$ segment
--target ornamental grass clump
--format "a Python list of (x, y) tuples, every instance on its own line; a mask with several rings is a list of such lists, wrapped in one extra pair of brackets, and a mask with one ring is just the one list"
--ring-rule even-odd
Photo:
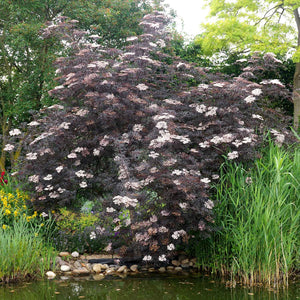
[(23, 280), (27, 278), (35, 278), (40, 276), (44, 276), (46, 270), (52, 269), (54, 265), (56, 253), (50, 245), (46, 243), (41, 233), (41, 228), (34, 226), (30, 223), (24, 217), (20, 217), (18, 220), (14, 220), (11, 226), (1, 227), (0, 230), (0, 251), (1, 255), (0, 264), (0, 282), (7, 282), (17, 280)]
[(254, 165), (247, 170), (243, 165), (227, 161), (222, 167), (220, 182), (216, 187), (216, 199), (218, 204), (215, 209), (217, 225), (221, 227), (212, 244), (213, 253), (211, 258), (214, 269), (231, 274), (232, 281), (241, 280), (245, 284), (265, 283), (271, 286), (277, 286), (283, 283), (287, 286), (289, 277), (297, 268), (299, 271), (300, 227), (300, 150), (299, 145), (287, 149), (277, 146), (270, 142), (269, 146), (263, 151), (261, 159), (256, 160)]
[[(252, 159), (256, 154), (256, 148), (261, 142), (266, 127), (275, 129), (273, 135), (281, 143), (291, 140), (287, 126), (291, 119), (263, 108), (259, 103), (264, 94), (259, 84), (248, 81), (241, 77), (232, 79), (219, 75), (211, 74), (206, 70), (181, 61), (178, 57), (172, 57), (162, 51), (169, 45), (170, 36), (166, 29), (168, 21), (164, 13), (156, 12), (144, 17), (140, 23), (144, 34), (127, 38), (128, 45), (122, 50), (107, 48), (84, 41), (71, 44), (74, 48), (71, 57), (57, 59), (58, 86), (49, 93), (60, 100), (60, 104), (43, 109), (34, 121), (28, 124), (28, 132), (20, 177), (28, 181), (35, 207), (41, 210), (74, 205), (78, 196), (88, 199), (102, 199), (96, 212), (99, 217), (98, 224), (101, 228), (106, 227), (102, 232), (113, 237), (106, 249), (120, 248), (118, 254), (125, 255), (132, 254), (147, 262), (163, 263), (174, 256), (177, 244), (187, 243), (190, 238), (189, 231), (197, 231), (204, 237), (211, 233), (214, 221), (212, 210), (215, 204), (209, 197), (210, 184), (218, 178), (219, 167), (225, 155), (229, 159), (239, 161)], [(127, 218), (121, 217), (126, 210)]]

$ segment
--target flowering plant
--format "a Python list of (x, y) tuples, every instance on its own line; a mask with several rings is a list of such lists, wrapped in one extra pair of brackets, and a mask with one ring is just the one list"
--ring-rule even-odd
[[(265, 127), (274, 128), (284, 142), (291, 137), (285, 128), (290, 120), (281, 115), (281, 123), (276, 122), (279, 113), (273, 114), (259, 104), (264, 95), (260, 85), (240, 77), (231, 79), (220, 75), (211, 74), (207, 70), (185, 63), (174, 57), (170, 57), (162, 51), (170, 39), (165, 28), (167, 20), (164, 14), (158, 12), (145, 16), (140, 24), (145, 31), (142, 35), (128, 40), (128, 46), (123, 50), (101, 48), (86, 44), (73, 57), (58, 59), (57, 64), (60, 75), (58, 79), (60, 85), (49, 93), (58, 98), (65, 104), (45, 108), (35, 122), (40, 125), (32, 127), (28, 136), (30, 140), (25, 147), (27, 152), (23, 157), (23, 175), (28, 179), (36, 207), (41, 209), (74, 204), (77, 195), (82, 194), (87, 198), (107, 196), (103, 198), (98, 216), (99, 220), (111, 220), (113, 224), (114, 238), (109, 248), (118, 246), (126, 240), (126, 252), (132, 251), (146, 261), (164, 261), (172, 256), (177, 245), (190, 239), (189, 231), (196, 230), (204, 237), (210, 234), (214, 220), (212, 210), (215, 204), (209, 197), (210, 183), (217, 179), (219, 167), (225, 156), (233, 160), (248, 160), (256, 155), (256, 146), (262, 143)], [(88, 234), (94, 241), (112, 226), (105, 221), (106, 230)], [(126, 210), (126, 218), (119, 217)]]

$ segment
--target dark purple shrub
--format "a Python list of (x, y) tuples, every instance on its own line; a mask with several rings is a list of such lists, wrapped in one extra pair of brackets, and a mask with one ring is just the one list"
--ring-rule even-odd
[(133, 250), (147, 262), (151, 261), (162, 262), (173, 256), (177, 244), (188, 241), (190, 231), (198, 231), (205, 237), (212, 231), (214, 202), (209, 199), (210, 182), (218, 179), (218, 171), (224, 157), (237, 160), (251, 160), (256, 154), (256, 147), (262, 143), (264, 130), (273, 128), (280, 144), (289, 133), (285, 129), (288, 120), (281, 114), (274, 114), (259, 107), (258, 100), (264, 96), (263, 86), (240, 77), (230, 80), (226, 77), (206, 73), (204, 69), (185, 63), (174, 57), (170, 58), (160, 50), (170, 41), (165, 26), (167, 19), (162, 13), (157, 12), (152, 15), (145, 16), (141, 23), (145, 34), (127, 39), (129, 45), (124, 50), (106, 49), (87, 44), (74, 55), (57, 61), (60, 74), (58, 86), (49, 94), (60, 99), (63, 105), (48, 107), (42, 112), (43, 116), (30, 124), (29, 139), (22, 171), (30, 184), (35, 206), (41, 209), (55, 208), (66, 205), (72, 206), (78, 195), (91, 199), (101, 199), (101, 213), (99, 223), (116, 233), (111, 246), (123, 248), (122, 255)]

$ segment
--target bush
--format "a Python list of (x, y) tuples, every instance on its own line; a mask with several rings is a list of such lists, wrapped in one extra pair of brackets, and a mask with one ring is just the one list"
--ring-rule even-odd
[[(74, 56), (57, 61), (60, 85), (49, 93), (60, 99), (63, 105), (56, 105), (44, 109), (35, 121), (28, 124), (29, 132), (20, 175), (29, 182), (35, 207), (42, 210), (75, 205), (78, 198), (99, 199), (99, 206), (95, 211), (99, 216), (98, 226), (105, 227), (105, 234), (109, 231), (113, 249), (126, 244), (128, 250), (121, 253), (133, 254), (147, 261), (162, 262), (173, 256), (176, 245), (188, 241), (190, 231), (197, 231), (203, 236), (209, 236), (214, 221), (212, 211), (214, 204), (209, 198), (210, 183), (218, 178), (219, 167), (223, 160), (223, 156), (239, 161), (250, 160), (257, 155), (256, 148), (261, 142), (266, 128), (274, 128), (274, 135), (280, 144), (290, 139), (290, 133), (285, 129), (291, 120), (282, 114), (262, 109), (257, 102), (263, 97), (261, 86), (241, 78), (232, 79), (219, 75), (213, 75), (173, 57), (171, 63), (167, 55), (160, 50), (170, 41), (164, 26), (167, 21), (162, 13), (144, 16), (140, 24), (144, 29), (144, 35), (127, 38), (129, 44), (124, 50), (97, 48), (92, 44), (86, 44)], [(126, 210), (128, 217), (121, 218)], [(278, 116), (281, 121), (278, 125)]]

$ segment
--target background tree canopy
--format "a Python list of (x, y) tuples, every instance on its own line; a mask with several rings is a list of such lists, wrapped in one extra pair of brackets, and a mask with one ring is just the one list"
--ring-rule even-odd
[[(40, 31), (51, 22), (56, 22), (58, 17), (65, 16), (79, 21), (78, 28), (99, 36), (98, 42), (110, 46), (124, 46), (125, 36), (142, 33), (138, 23), (142, 16), (152, 10), (145, 0), (130, 0), (126, 1), (114, 0), (99, 1), (63, 0), (54, 0), (12, 1), (5, 0), (0, 2), (0, 118), (3, 149), (6, 143), (8, 133), (12, 127), (17, 126), (23, 122), (28, 121), (35, 112), (45, 105), (51, 104), (54, 100), (48, 97), (47, 91), (55, 85), (53, 80), (55, 76), (52, 64), (56, 57), (64, 54), (66, 43), (61, 42), (68, 37), (60, 38), (54, 35), (42, 36)], [(1, 152), (0, 167), (4, 171), (6, 162), (5, 152)]]

